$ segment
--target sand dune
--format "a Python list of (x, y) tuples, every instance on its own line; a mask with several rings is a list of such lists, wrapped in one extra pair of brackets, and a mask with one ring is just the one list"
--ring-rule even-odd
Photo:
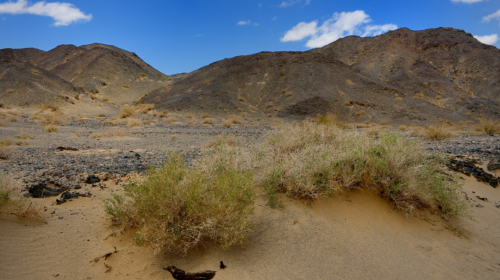
[[(424, 211), (418, 216), (408, 216), (394, 209), (392, 205), (371, 191), (344, 192), (327, 199), (319, 200), (308, 206), (300, 201), (284, 198), (287, 208), (283, 211), (263, 207), (264, 197), (260, 197), (256, 202), (254, 220), (255, 225), (245, 244), (225, 251), (210, 243), (186, 256), (164, 255), (154, 256), (150, 250), (132, 245), (128, 234), (111, 236), (104, 215), (101, 198), (109, 197), (111, 192), (119, 191), (121, 187), (109, 183), (109, 189), (89, 188), (96, 197), (78, 199), (59, 206), (53, 205), (55, 198), (44, 198), (46, 224), (26, 221), (11, 217), (0, 217), (0, 268), (2, 279), (54, 279), (56, 274), (58, 279), (172, 279), (170, 274), (161, 267), (165, 265), (174, 265), (188, 271), (217, 270), (221, 259), (229, 267), (217, 272), (215, 279), (497, 279), (500, 272), (500, 223), (498, 219), (500, 211), (493, 202), (500, 201), (500, 195), (497, 190), (466, 177), (464, 190), (470, 198), (476, 195), (488, 198), (488, 202), (480, 201), (484, 208), (476, 208), (477, 222), (460, 218), (447, 222), (440, 217)], [(94, 259), (115, 251), (114, 246), (118, 250), (107, 258)]]

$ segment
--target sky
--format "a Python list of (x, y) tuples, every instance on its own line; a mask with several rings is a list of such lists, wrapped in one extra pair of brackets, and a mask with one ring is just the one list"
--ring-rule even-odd
[(167, 75), (193, 71), (216, 61), (241, 55), (247, 55), (264, 51), (304, 51), (323, 46), (345, 36), (375, 36), (391, 30), (404, 27), (414, 30), (442, 27), (451, 27), (465, 30), (484, 43), (500, 47), (500, 0), (341, 0), (193, 0), (144, 0), (140, 1), (124, 0), (64, 0), (56, 1), (0, 0), (0, 48), (26, 48), (31, 47), (47, 51), (61, 44), (72, 44), (77, 46), (95, 43), (109, 44), (135, 53), (147, 63)]

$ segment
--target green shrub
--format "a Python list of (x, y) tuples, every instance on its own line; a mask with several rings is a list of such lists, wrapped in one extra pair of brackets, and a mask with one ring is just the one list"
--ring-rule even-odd
[(252, 174), (241, 169), (235, 162), (236, 154), (220, 145), (215, 148), (214, 152), (191, 168), (184, 163), (184, 157), (180, 155), (171, 155), (162, 168), (150, 168), (147, 178), (140, 184), (128, 186), (123, 196), (116, 195), (111, 199), (105, 201), (105, 209), (111, 220), (114, 227), (121, 230), (132, 228), (136, 244), (150, 247), (157, 253), (163, 250), (178, 253), (186, 253), (190, 249), (194, 247), (202, 240), (208, 238), (217, 242), (224, 248), (242, 241), (246, 233), (253, 224), (247, 220), (253, 212), (255, 193), (252, 187), (254, 182)]
[(409, 213), (423, 206), (439, 208), (447, 216), (458, 216), (472, 217), (469, 209), (460, 196), (461, 185), (456, 177), (443, 171), (444, 161), (442, 157), (428, 155), (421, 146), (395, 132), (381, 132), (379, 137), (375, 139), (363, 132), (349, 131), (330, 125), (324, 125), (311, 122), (305, 122), (300, 125), (284, 127), (271, 137), (260, 153), (263, 163), (263, 185), (268, 190), (285, 192), (293, 196), (310, 200), (329, 196), (332, 192), (344, 188), (348, 190), (366, 188), (379, 191), (397, 207)]

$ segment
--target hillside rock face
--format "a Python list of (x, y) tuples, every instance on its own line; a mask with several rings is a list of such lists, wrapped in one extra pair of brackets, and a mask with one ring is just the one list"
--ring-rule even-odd
[(387, 120), (392, 123), (409, 123), (424, 124), (446, 119), (454, 122), (470, 120), (480, 115), (500, 119), (500, 51), (495, 47), (482, 44), (464, 31), (447, 28), (413, 31), (404, 28), (371, 38), (364, 38), (352, 36), (341, 39), (324, 47), (305, 52), (266, 52), (222, 60), (197, 70), (178, 83), (155, 90), (142, 99), (142, 103), (155, 103), (158, 107), (179, 110), (218, 112), (224, 111), (229, 112), (244, 111), (287, 117), (314, 116), (318, 113), (334, 112), (345, 120), (362, 122)]
[(36, 49), (0, 49), (0, 99), (3, 103), (24, 106), (34, 105), (47, 102), (78, 102), (80, 95), (101, 99), (107, 98), (114, 103), (129, 103), (140, 98), (144, 94), (171, 82), (172, 78), (161, 73), (143, 61), (135, 54), (112, 46), (100, 44), (93, 44), (78, 47), (71, 45), (62, 45), (46, 52)]

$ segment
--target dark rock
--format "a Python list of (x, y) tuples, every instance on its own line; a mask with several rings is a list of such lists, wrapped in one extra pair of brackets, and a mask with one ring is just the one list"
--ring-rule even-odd
[(167, 267), (163, 267), (163, 269), (169, 271), (172, 275), (173, 278), (177, 280), (207, 280), (211, 279), (215, 276), (216, 272), (208, 270), (200, 272), (192, 273), (187, 273), (184, 271), (174, 266), (169, 266)]
[(57, 189), (48, 187), (47, 185), (43, 183), (39, 183), (39, 184), (31, 186), (28, 191), (31, 196), (35, 198), (41, 198), (53, 196), (57, 196), (63, 192), (65, 191), (62, 189)]
[(488, 201), (488, 199), (484, 197), (476, 196), (477, 198), (483, 201)]
[(64, 147), (60, 146), (55, 149), (57, 149), (62, 151), (63, 150), (74, 151), (78, 151), (78, 149), (69, 147)]
[(85, 183), (90, 184), (92, 184), (97, 183), (101, 181), (97, 176), (93, 175), (90, 175), (86, 178)]

